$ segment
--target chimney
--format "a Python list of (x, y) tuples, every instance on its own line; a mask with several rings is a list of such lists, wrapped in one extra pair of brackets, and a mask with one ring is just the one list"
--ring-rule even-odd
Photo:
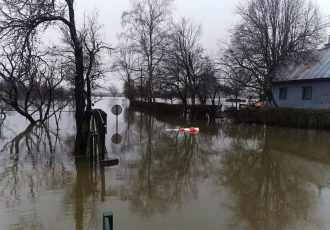
[(326, 44), (325, 45), (326, 48), (330, 48), (330, 34), (328, 37), (328, 43)]

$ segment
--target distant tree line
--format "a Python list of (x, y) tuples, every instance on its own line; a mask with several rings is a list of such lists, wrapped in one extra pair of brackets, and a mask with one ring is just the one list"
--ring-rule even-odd
[(120, 37), (122, 45), (119, 48), (119, 52), (113, 65), (113, 70), (117, 72), (124, 80), (124, 92), (129, 99), (140, 99), (145, 101), (154, 102), (156, 97), (171, 100), (178, 98), (186, 105), (189, 98), (194, 105), (197, 99), (204, 105), (207, 99), (212, 99), (212, 103), (215, 103), (215, 98), (219, 96), (221, 86), (219, 78), (219, 74), (215, 70), (215, 64), (213, 60), (206, 55), (205, 51), (200, 43), (201, 33), (201, 25), (196, 24), (191, 20), (186, 18), (182, 18), (177, 22), (173, 20), (172, 13), (173, 1), (165, 0), (156, 1), (148, 0), (141, 1), (132, 1), (132, 8), (122, 14), (122, 20), (125, 30)]
[(136, 0), (132, 2), (131, 8), (122, 14), (122, 22), (124, 30), (120, 37), (121, 44), (112, 68), (124, 81), (124, 93), (131, 100), (141, 100), (152, 102), (157, 98), (161, 98), (171, 100), (180, 99), (183, 105), (187, 104), (189, 99), (193, 105), (198, 101), (204, 105), (209, 99), (212, 104), (223, 94), (239, 96), (243, 94), (248, 95), (256, 95), (262, 100), (267, 100), (270, 105), (276, 106), (272, 93), (272, 84), (277, 69), (289, 56), (302, 54), (306, 50), (315, 49), (321, 44), (325, 29), (328, 24), (320, 15), (317, 6), (303, 0), (248, 0), (242, 5), (237, 7), (237, 13), (241, 19), (231, 32), (231, 38), (229, 42), (221, 47), (216, 57), (210, 57), (200, 43), (202, 27), (191, 20), (184, 17), (175, 21), (172, 16), (173, 0)]

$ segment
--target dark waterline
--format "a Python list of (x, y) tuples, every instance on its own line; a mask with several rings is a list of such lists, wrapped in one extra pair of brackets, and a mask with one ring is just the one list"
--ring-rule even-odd
[[(108, 112), (108, 129), (106, 145), (109, 157), (119, 158), (119, 165), (102, 170), (89, 168), (88, 160), (72, 158), (74, 134), (74, 117), (72, 113), (63, 113), (58, 134), (54, 128), (29, 127), (26, 121), (14, 113), (9, 114), (0, 129), (0, 229), (102, 229), (102, 211), (110, 211), (114, 213), (114, 229), (181, 229), (330, 229), (328, 214), (330, 210), (330, 163), (329, 132), (291, 129), (224, 125), (210, 126), (206, 124), (183, 124), (179, 120), (163, 117), (154, 117), (138, 112), (127, 110), (127, 101), (121, 98), (113, 99), (108, 98), (99, 102), (96, 106)], [(179, 135), (165, 131), (166, 128), (174, 128), (183, 125), (199, 125), (202, 131), (196, 135)], [(119, 123), (116, 131), (115, 116), (111, 114), (111, 107), (116, 104), (124, 106), (123, 112), (118, 118)]]

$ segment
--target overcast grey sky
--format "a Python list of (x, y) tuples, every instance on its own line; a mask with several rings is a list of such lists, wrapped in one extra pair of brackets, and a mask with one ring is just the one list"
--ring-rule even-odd
[[(207, 51), (214, 52), (217, 48), (217, 41), (225, 41), (228, 37), (228, 32), (238, 20), (238, 18), (235, 14), (235, 8), (240, 2), (244, 4), (244, 0), (175, 0), (175, 11), (174, 13), (175, 17), (180, 17), (184, 16), (192, 18), (196, 23), (200, 23), (203, 27), (202, 42), (203, 46), (209, 50)], [(121, 22), (121, 15), (124, 10), (130, 9), (130, 0), (78, 0), (76, 4), (76, 13), (81, 19), (83, 12), (95, 9), (100, 13), (100, 23), (104, 25), (104, 27), (106, 38), (111, 44), (115, 45), (117, 40), (116, 35), (122, 31)], [(319, 6), (321, 13), (325, 16), (330, 14), (330, 0), (312, 0)], [(328, 34), (330, 34), (330, 30), (328, 30)], [(328, 36), (325, 33), (325, 38)]]
[[(235, 7), (240, 3), (244, 4), (245, 0), (174, 0), (175, 4), (174, 14), (175, 18), (184, 17), (182, 16), (188, 17), (201, 24), (203, 28), (203, 32), (201, 42), (204, 48), (206, 48), (209, 55), (215, 55), (218, 49), (217, 43), (223, 41), (228, 41), (229, 34), (229, 30), (238, 22), (239, 18), (235, 14)], [(117, 44), (117, 35), (124, 30), (121, 26), (121, 16), (123, 11), (130, 9), (130, 0), (76, 0), (76, 16), (81, 22), (83, 18), (83, 13), (90, 11), (97, 10), (100, 16), (99, 22), (104, 25), (104, 31), (107, 42), (114, 46)], [(318, 5), (323, 16), (330, 16), (330, 0), (311, 0)], [(109, 76), (104, 83), (105, 85), (112, 84), (116, 85), (121, 91), (122, 87), (122, 83), (117, 81), (113, 76)], [(323, 35), (325, 40), (330, 33), (330, 29), (328, 29), (327, 34)]]

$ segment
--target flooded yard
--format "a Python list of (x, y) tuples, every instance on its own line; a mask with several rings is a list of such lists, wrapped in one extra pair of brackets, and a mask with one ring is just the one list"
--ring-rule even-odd
[[(328, 217), (330, 210), (330, 132), (321, 131), (250, 126), (234, 126), (224, 123), (209, 125), (202, 122), (187, 124), (174, 118), (159, 116), (155, 117), (141, 112), (129, 110), (125, 98), (106, 98), (95, 105), (108, 113), (108, 123), (106, 141), (108, 156), (119, 159), (119, 165), (103, 168), (90, 168), (88, 159), (76, 159), (72, 156), (74, 145), (74, 114), (70, 112), (62, 112), (58, 132), (51, 122), (49, 128), (28, 126), (28, 122), (13, 112), (9, 114), (0, 128), (0, 229), (102, 229), (102, 212), (111, 210), (114, 215), (114, 230), (141, 229), (148, 230), (160, 229), (164, 230), (219, 229), (330, 229), (330, 221)], [(200, 128), (200, 133), (193, 135), (165, 131), (166, 128), (175, 128), (180, 126), (196, 126)], [(123, 106), (123, 112), (118, 117), (118, 127), (116, 127), (116, 118), (111, 112), (111, 107), (116, 104)]]

